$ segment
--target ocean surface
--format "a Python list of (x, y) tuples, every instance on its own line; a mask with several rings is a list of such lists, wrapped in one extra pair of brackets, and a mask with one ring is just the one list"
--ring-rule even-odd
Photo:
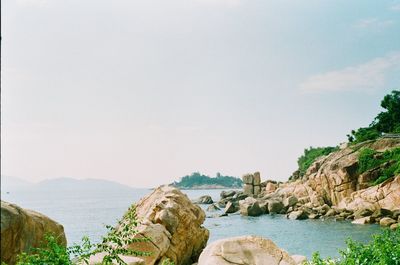
[[(206, 212), (207, 217), (204, 226), (210, 230), (210, 236), (209, 243), (222, 238), (244, 235), (258, 235), (271, 239), (280, 247), (286, 250), (291, 254), (297, 254), (311, 257), (313, 252), (318, 251), (324, 257), (334, 257), (339, 255), (337, 250), (345, 248), (345, 241), (347, 237), (364, 242), (370, 241), (371, 235), (380, 231), (380, 227), (376, 225), (354, 225), (346, 221), (337, 222), (333, 221), (309, 220), (287, 220), (284, 215), (265, 215), (258, 217), (244, 217), (237, 214), (233, 214), (226, 217), (212, 217), (217, 212)], [(114, 225), (130, 205), (152, 191), (148, 189), (138, 189), (133, 191), (105, 192), (99, 189), (85, 192), (76, 192), (69, 190), (62, 192), (18, 192), (2, 193), (2, 200), (15, 203), (22, 207), (38, 211), (63, 224), (69, 245), (80, 242), (82, 236), (87, 235), (93, 241), (98, 241), (107, 230), (103, 226), (107, 224)], [(183, 190), (192, 200), (204, 195), (210, 195), (214, 200), (218, 200), (221, 190)], [(204, 210), (208, 205), (201, 205)]]

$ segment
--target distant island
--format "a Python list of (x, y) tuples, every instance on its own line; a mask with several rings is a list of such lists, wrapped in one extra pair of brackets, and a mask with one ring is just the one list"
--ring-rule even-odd
[(170, 185), (182, 189), (215, 189), (232, 188), (236, 189), (242, 187), (242, 180), (239, 178), (231, 176), (224, 176), (219, 173), (216, 174), (216, 177), (212, 177), (202, 174), (198, 172), (195, 172), (190, 175), (187, 175), (181, 178), (180, 182), (174, 182)]

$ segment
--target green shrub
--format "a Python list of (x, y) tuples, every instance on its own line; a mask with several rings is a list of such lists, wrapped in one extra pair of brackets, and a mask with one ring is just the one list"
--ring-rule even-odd
[(46, 234), (45, 237), (45, 241), (41, 247), (32, 249), (32, 254), (23, 253), (19, 255), (17, 261), (17, 265), (41, 265), (45, 264), (58, 265), (68, 265), (72, 264), (70, 260), (69, 254), (67, 248), (63, 246), (58, 244), (56, 237), (54, 235)]
[(393, 231), (388, 229), (379, 234), (375, 235), (370, 243), (365, 244), (349, 239), (346, 242), (347, 248), (339, 251), (340, 256), (337, 260), (329, 259), (322, 259), (319, 255), (319, 253), (314, 253), (312, 260), (306, 263), (308, 265), (400, 265), (400, 228)]
[(382, 153), (376, 151), (368, 148), (363, 148), (360, 152), (359, 156), (358, 167), (358, 173), (363, 173), (369, 170), (377, 167), (385, 163), (392, 161), (393, 165), (392, 163), (388, 168), (382, 170), (379, 177), (373, 182), (374, 186), (381, 183), (397, 174), (400, 174), (400, 148), (396, 148), (386, 151)]
[(150, 239), (143, 237), (134, 238), (134, 236), (138, 234), (137, 228), (138, 224), (136, 213), (136, 209), (134, 205), (132, 205), (119, 222), (117, 228), (107, 225), (108, 233), (102, 239), (100, 243), (92, 244), (88, 237), (83, 237), (81, 245), (76, 244), (68, 248), (58, 244), (56, 238), (52, 235), (45, 235), (45, 243), (39, 248), (33, 248), (31, 254), (23, 253), (19, 255), (17, 265), (69, 265), (73, 264), (71, 260), (76, 259), (86, 264), (87, 264), (90, 257), (98, 253), (106, 253), (101, 264), (111, 264), (114, 262), (121, 265), (127, 265), (118, 255), (139, 256), (148, 256), (152, 253), (128, 249), (127, 246), (138, 242), (145, 242)]
[(380, 165), (383, 162), (379, 159), (376, 159), (375, 157), (377, 153), (376, 151), (369, 148), (364, 148), (360, 150), (360, 151), (358, 159), (358, 171), (360, 174), (368, 170), (376, 167)]
[(381, 102), (381, 106), (385, 111), (380, 112), (374, 119), (372, 123), (368, 127), (360, 128), (356, 130), (352, 130), (351, 134), (347, 135), (349, 142), (353, 144), (359, 143), (364, 141), (376, 139), (384, 133), (400, 133), (400, 90), (393, 90), (392, 92), (384, 97)]
[(375, 127), (368, 127), (364, 128), (360, 128), (356, 130), (352, 130), (351, 133), (351, 135), (347, 135), (349, 142), (353, 143), (351, 144), (356, 144), (362, 142), (370, 140), (374, 140), (381, 136), (381, 133), (377, 131)]
[(303, 155), (298, 158), (298, 164), (300, 175), (300, 176), (304, 176), (304, 175), (307, 170), (316, 159), (322, 156), (328, 155), (329, 154), (340, 149), (337, 147), (319, 147), (313, 148), (315, 147), (310, 147), (309, 149), (305, 149)]

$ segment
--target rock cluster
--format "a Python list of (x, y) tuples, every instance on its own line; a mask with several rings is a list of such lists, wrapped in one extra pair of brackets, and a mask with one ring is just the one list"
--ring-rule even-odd
[[(400, 225), (400, 204), (398, 200), (400, 199), (400, 175), (391, 180), (375, 186), (355, 193), (339, 205), (328, 205), (307, 185), (298, 183), (294, 186), (290, 186), (286, 184), (277, 184), (278, 188), (273, 191), (262, 190), (262, 194), (249, 196), (241, 192), (232, 192), (230, 197), (224, 197), (226, 193), (221, 194), (221, 201), (227, 206), (224, 213), (231, 213), (239, 210), (240, 214), (246, 216), (258, 216), (264, 214), (285, 214), (288, 219), (296, 220), (313, 219), (333, 219), (338, 221), (345, 220), (352, 220), (354, 224), (363, 224), (376, 223), (393, 229)], [(232, 198), (238, 198), (238, 194), (243, 199), (236, 201)], [(382, 194), (382, 196), (376, 196), (377, 193)], [(235, 209), (227, 212), (227, 208), (231, 209)], [(238, 204), (240, 207), (233, 207)]]
[[(318, 159), (310, 166), (303, 178), (285, 183), (281, 183), (270, 181), (261, 182), (259, 173), (243, 175), (244, 189), (242, 194), (249, 197), (235, 202), (231, 196), (222, 200), (225, 206), (228, 200), (238, 204), (242, 215), (256, 216), (269, 213), (284, 214), (291, 219), (302, 219), (333, 218), (337, 220), (354, 220), (354, 223), (378, 223), (383, 226), (394, 228), (398, 226), (400, 221), (397, 214), (400, 210), (400, 176), (396, 176), (378, 185), (372, 186), (371, 182), (377, 178), (382, 169), (388, 167), (392, 161), (370, 170), (361, 174), (358, 173), (358, 156), (362, 148), (369, 148), (381, 152), (400, 146), (400, 138), (382, 138), (377, 140), (365, 142), (351, 147), (343, 146), (340, 150), (329, 155)], [(260, 187), (260, 193), (258, 193), (258, 183)], [(391, 218), (391, 220), (385, 219), (381, 218)]]
[(24, 209), (14, 204), (3, 201), (1, 201), (1, 261), (11, 265), (15, 264), (18, 254), (24, 252), (29, 254), (32, 248), (39, 247), (44, 243), (44, 236), (47, 234), (53, 234), (61, 245), (66, 245), (66, 239), (63, 226), (46, 216), (35, 211)]
[(257, 195), (261, 193), (261, 180), (260, 173), (258, 172), (253, 173), (255, 174), (247, 174), (242, 177), (242, 179), (244, 187), (244, 194), (251, 196), (252, 195)]

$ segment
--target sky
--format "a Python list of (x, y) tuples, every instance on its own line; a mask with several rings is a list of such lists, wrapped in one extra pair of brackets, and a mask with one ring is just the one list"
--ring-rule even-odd
[(393, 89), (400, 89), (400, 1), (381, 1), (253, 0), (94, 0), (8, 0), (2, 2), (1, 25), (1, 174), (33, 181), (61, 177), (109, 179), (135, 187), (152, 187), (171, 182), (195, 171), (214, 176), (218, 172), (224, 175), (240, 176), (246, 173), (260, 171), (263, 179), (286, 180), (296, 168), (298, 158), (308, 146), (333, 146), (347, 140), (346, 135), (353, 129), (368, 125), (381, 110), (379, 101)]

